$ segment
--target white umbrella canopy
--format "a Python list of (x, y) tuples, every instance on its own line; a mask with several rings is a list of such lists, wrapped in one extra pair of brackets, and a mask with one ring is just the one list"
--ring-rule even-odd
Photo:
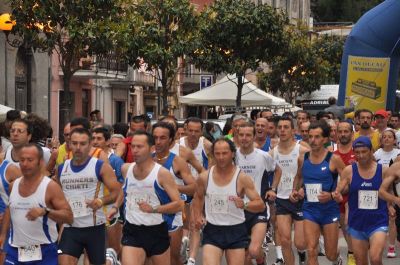
[(0, 104), (0, 114), (6, 114), (9, 110), (13, 110), (13, 108)]
[[(195, 105), (222, 106), (235, 106), (237, 93), (237, 79), (236, 75), (230, 75), (223, 78), (211, 86), (185, 96), (178, 97), (181, 104)], [(249, 80), (244, 79), (244, 85), (242, 91), (242, 98), (241, 96), (242, 107), (253, 106), (263, 106), (284, 105), (289, 104), (283, 99), (264, 92), (248, 81)]]
[(6, 113), (10, 110), (13, 110), (13, 108), (0, 104), (0, 121), (4, 121), (6, 117)]

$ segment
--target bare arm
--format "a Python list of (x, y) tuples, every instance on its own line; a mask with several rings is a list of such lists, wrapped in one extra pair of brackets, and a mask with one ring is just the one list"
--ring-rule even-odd
[(175, 213), (181, 211), (183, 206), (183, 202), (180, 198), (180, 197), (177, 186), (171, 174), (165, 168), (161, 168), (159, 172), (158, 179), (159, 182), (168, 195), (171, 201), (171, 202), (168, 203), (163, 205), (161, 205), (156, 209), (156, 213), (169, 214)]
[(5, 175), (8, 182), (10, 183), (17, 179), (18, 178), (22, 176), (22, 174), (20, 170), (17, 166), (10, 164), (7, 168), (6, 173)]
[(265, 210), (265, 205), (263, 201), (258, 193), (255, 188), (254, 183), (251, 177), (242, 173), (239, 176), (239, 183), (242, 187), (244, 192), (249, 199), (250, 201), (242, 206), (244, 209), (250, 212), (257, 213), (261, 212)]
[(109, 194), (101, 198), (102, 202), (103, 205), (107, 205), (112, 203), (116, 200), (120, 190), (121, 190), (121, 184), (118, 182), (116, 177), (114, 171), (110, 165), (106, 163), (103, 163), (100, 173), (104, 184), (107, 188), (109, 190)]
[(175, 157), (174, 161), (173, 162), (173, 168), (177, 168), (178, 170), (177, 171), (182, 179), (184, 183), (184, 185), (178, 185), (178, 191), (181, 193), (188, 195), (193, 196), (194, 193), (196, 188), (195, 178), (191, 175), (191, 172), (187, 164), (183, 159), (179, 157)]
[(397, 173), (400, 169), (400, 163), (395, 163), (390, 167), (386, 169), (387, 168), (384, 168), (383, 175), (383, 180), (379, 190), (379, 197), (383, 199), (389, 203), (394, 203), (400, 206), (400, 198), (389, 192), (389, 189), (393, 183), (394, 184), (398, 179), (399, 181), (399, 177)]
[(192, 208), (195, 225), (197, 229), (200, 229), (201, 227), (204, 223), (204, 218), (203, 209), (205, 200), (206, 186), (207, 181), (208, 171), (201, 173), (197, 180), (196, 185), (197, 183), (196, 193), (195, 191), (194, 198), (192, 204)]
[(126, 145), (123, 141), (121, 142), (117, 145), (116, 151), (115, 149), (115, 154), (120, 157), (123, 158), (126, 152)]
[(198, 173), (205, 171), (205, 170), (198, 160), (197, 160), (192, 151), (182, 146), (180, 146), (180, 153), (182, 153), (182, 155), (181, 157), (186, 159), (186, 161), (194, 167)]
[(331, 160), (331, 162), (329, 166), (332, 172), (337, 172), (341, 177), (343, 169), (346, 167), (342, 159), (338, 155), (334, 154), (333, 153)]
[(60, 224), (64, 223), (71, 224), (73, 221), (73, 214), (70, 206), (66, 199), (62, 190), (60, 186), (55, 182), (51, 181), (48, 186), (46, 192), (46, 203), (51, 210), (48, 214), (48, 217)]
[(343, 200), (342, 195), (345, 191), (346, 192), (348, 187), (351, 182), (352, 176), (352, 166), (350, 165), (345, 167), (340, 176), (340, 181), (337, 186), (336, 190), (332, 193), (331, 194), (332, 198), (338, 202), (340, 202)]

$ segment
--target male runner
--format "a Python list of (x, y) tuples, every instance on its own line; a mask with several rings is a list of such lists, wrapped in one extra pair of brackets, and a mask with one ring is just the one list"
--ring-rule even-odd
[(12, 229), (10, 234), (9, 245), (6, 250), (6, 257), (5, 264), (57, 264), (57, 239), (58, 235), (56, 223), (73, 223), (73, 217), (71, 209), (67, 202), (65, 197), (58, 184), (42, 174), (42, 168), (44, 167), (43, 152), (42, 148), (35, 144), (27, 144), (21, 147), (19, 159), (19, 163), (23, 176), (10, 185), (10, 189), (9, 206), (6, 211), (6, 215), (2, 229), (0, 244), (2, 246), (7, 235), (10, 222)]
[(349, 190), (348, 202), (349, 208), (348, 233), (351, 238), (356, 264), (368, 264), (368, 257), (371, 265), (382, 265), (382, 256), (386, 241), (386, 235), (388, 231), (388, 210), (386, 202), (378, 197), (378, 191), (382, 182), (382, 177), (388, 168), (384, 168), (374, 160), (371, 140), (366, 136), (359, 136), (353, 143), (353, 150), (357, 161), (351, 165), (347, 166), (342, 172), (340, 182), (334, 193), (332, 193), (332, 197), (339, 202), (342, 200), (341, 194), (345, 188)]
[(109, 214), (107, 219), (112, 219), (124, 201), (126, 223), (124, 224), (122, 242), (122, 264), (126, 265), (137, 264), (141, 265), (145, 264), (146, 257), (150, 259), (153, 265), (170, 265), (170, 245), (167, 222), (173, 215), (181, 210), (183, 203), (180, 199), (178, 189), (174, 180), (170, 172), (153, 160), (154, 144), (154, 139), (152, 135), (143, 131), (137, 131), (132, 135), (131, 149), (135, 159), (135, 163), (124, 164), (122, 171), (125, 178), (124, 192), (119, 195), (117, 200)]
[[(236, 151), (236, 164), (243, 172), (251, 177), (254, 183), (255, 188), (258, 194), (263, 198), (266, 194), (261, 194), (261, 185), (264, 172), (275, 172), (275, 176), (279, 178), (281, 173), (280, 168), (275, 166), (275, 162), (269, 154), (259, 149), (254, 148), (255, 129), (252, 123), (245, 123), (239, 128), (238, 133), (241, 148)], [(251, 239), (246, 260), (246, 264), (251, 264), (251, 259), (256, 259), (256, 264), (264, 264), (264, 254), (262, 251), (262, 244), (267, 228), (267, 223), (269, 218), (269, 214), (267, 210), (259, 213), (252, 213), (245, 210), (246, 226)], [(249, 199), (245, 197), (245, 202)]]
[[(193, 208), (196, 225), (198, 229), (207, 222), (203, 230), (203, 265), (221, 264), (221, 258), (224, 253), (228, 265), (243, 265), (245, 261), (245, 250), (248, 246), (248, 237), (245, 224), (245, 217), (244, 210), (255, 213), (264, 211), (265, 205), (255, 189), (251, 177), (241, 172), (239, 167), (234, 164), (236, 149), (232, 141), (222, 138), (213, 143), (212, 150), (215, 160), (215, 166), (200, 175), (197, 181), (197, 191), (193, 203)], [(245, 194), (249, 199), (248, 203), (243, 200)], [(205, 219), (202, 211), (205, 203)]]
[[(340, 215), (338, 205), (331, 196), (331, 192), (335, 190), (337, 183), (337, 178), (344, 168), (344, 164), (340, 157), (329, 152), (323, 145), (329, 140), (330, 129), (328, 125), (325, 121), (319, 121), (310, 125), (309, 132), (309, 140), (311, 151), (305, 154), (301, 174), (296, 175), (293, 185), (293, 191), (291, 195), (291, 201), (296, 202), (305, 198), (303, 206), (304, 228), (304, 233), (306, 237), (307, 253), (308, 265), (313, 265), (318, 264), (318, 245), (321, 229), (324, 239), (325, 253), (327, 258), (335, 265), (343, 263), (338, 251), (338, 223)], [(303, 182), (305, 187), (303, 190)]]
[[(337, 134), (338, 142), (337, 147), (334, 153), (340, 156), (346, 167), (347, 166), (355, 162), (356, 159), (352, 148), (353, 136), (353, 128), (351, 124), (345, 121), (341, 121), (337, 126)], [(347, 231), (348, 221), (348, 207), (347, 203), (348, 199), (348, 195), (343, 193), (343, 200), (339, 203), (340, 215), (340, 223), (341, 229), (347, 243), (348, 248), (347, 261), (347, 265), (355, 265), (355, 261), (353, 253), (351, 241), (349, 235)]]
[[(305, 237), (303, 229), (303, 211), (302, 213), (303, 199), (296, 202), (291, 202), (289, 198), (293, 188), (293, 183), (296, 175), (300, 174), (303, 162), (304, 155), (308, 150), (294, 140), (294, 134), (295, 130), (293, 120), (288, 117), (282, 117), (278, 123), (278, 133), (280, 140), (278, 146), (271, 150), (270, 154), (282, 170), (281, 177), (275, 175), (271, 190), (267, 193), (270, 197), (275, 198), (276, 210), (276, 221), (275, 226), (277, 230), (278, 240), (282, 247), (283, 256), (285, 264), (294, 265), (295, 259), (292, 249), (292, 225), (294, 225), (294, 244), (298, 251), (300, 264), (305, 264), (305, 252), (306, 246)], [(283, 260), (278, 256), (275, 264), (283, 263)]]
[[(71, 207), (74, 215), (74, 222), (65, 226), (59, 242), (59, 262), (61, 265), (68, 264), (77, 264), (78, 260), (85, 249), (91, 264), (104, 264), (106, 248), (105, 225), (106, 219), (102, 207), (114, 202), (120, 190), (120, 186), (111, 166), (103, 161), (89, 155), (92, 145), (90, 132), (84, 128), (77, 128), (72, 130), (71, 135), (71, 147), (73, 158), (65, 161), (58, 169), (58, 180)], [(109, 190), (109, 194), (103, 196), (103, 184)]]
[[(174, 140), (175, 130), (171, 124), (164, 122), (159, 122), (154, 125), (152, 130), (155, 143), (155, 150), (154, 161), (168, 169), (176, 182), (178, 189), (183, 198), (190, 196), (192, 197), (195, 191), (196, 184), (194, 179), (190, 172), (188, 165), (183, 159), (170, 152), (169, 147)], [(182, 230), (183, 225), (182, 212), (178, 212), (168, 224), (168, 229), (171, 240), (170, 246), (171, 250), (171, 264), (183, 264), (180, 258), (180, 250), (183, 231)]]

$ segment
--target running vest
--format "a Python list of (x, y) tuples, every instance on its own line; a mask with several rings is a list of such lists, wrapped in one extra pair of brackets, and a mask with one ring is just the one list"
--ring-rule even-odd
[[(162, 166), (168, 170), (174, 178), (175, 182), (178, 186), (184, 186), (185, 184), (182, 178), (178, 177), (173, 168), (173, 162), (176, 156), (176, 155), (170, 152), (170, 153), (167, 159)], [(182, 211), (179, 211), (179, 212), (175, 214), (171, 214), (170, 216), (173, 220), (172, 221), (172, 227), (174, 228), (178, 227), (183, 226)], [(186, 201), (187, 199), (187, 195), (181, 193), (180, 196), (182, 200)]]
[(270, 150), (271, 144), (271, 139), (268, 135), (264, 144), (260, 149), (263, 151), (268, 152)]
[(338, 174), (335, 172), (331, 172), (329, 166), (330, 160), (332, 156), (332, 152), (328, 152), (325, 158), (322, 162), (318, 164), (312, 164), (309, 158), (310, 153), (306, 152), (304, 157), (304, 161), (303, 165), (302, 170), (303, 181), (305, 186), (305, 197), (304, 206), (311, 205), (315, 206), (318, 205), (322, 206), (325, 208), (338, 208), (338, 204), (333, 200), (326, 203), (320, 203), (317, 198), (318, 194), (322, 191), (331, 192), (335, 190), (337, 185)]
[(101, 208), (95, 211), (93, 211), (90, 207), (86, 207), (86, 200), (92, 200), (99, 197), (104, 193), (104, 186), (100, 174), (101, 169), (104, 162), (94, 157), (89, 157), (87, 161), (83, 165), (75, 166), (72, 164), (70, 159), (65, 161), (58, 169), (59, 179), (61, 186), (73, 212), (74, 220), (71, 226), (80, 228), (85, 227), (89, 227), (104, 224), (106, 220), (104, 212)]
[(20, 168), (19, 163), (19, 161), (15, 161), (12, 157), (12, 153), (11, 152), (13, 148), (13, 146), (10, 146), (6, 151), (4, 159), (5, 160), (14, 165), (18, 167), (19, 168)]
[(281, 199), (289, 199), (291, 193), (293, 189), (293, 182), (298, 170), (298, 160), (300, 152), (300, 144), (296, 143), (292, 149), (289, 154), (284, 155), (279, 152), (278, 145), (273, 150), (273, 158), (279, 166), (281, 168), (282, 172), (281, 178), (279, 184), (277, 188), (277, 197)]
[(383, 148), (379, 148), (374, 154), (374, 156), (376, 160), (376, 162), (385, 166), (389, 167), (395, 160), (400, 154), (400, 150), (396, 148), (395, 148), (388, 152), (384, 151)]
[(178, 156), (180, 155), (180, 144), (177, 143), (176, 142), (172, 148), (170, 148), (170, 152), (173, 153)]
[(234, 225), (243, 223), (245, 220), (244, 210), (237, 208), (234, 202), (231, 198), (233, 196), (239, 196), (237, 193), (237, 185), (238, 177), (240, 172), (240, 168), (236, 166), (236, 170), (233, 176), (231, 181), (225, 186), (220, 186), (216, 185), (214, 181), (213, 172), (215, 167), (212, 167), (209, 172), (207, 183), (205, 199), (205, 211), (206, 221), (214, 225), (226, 226)]
[[(205, 151), (204, 144), (204, 140), (205, 138), (203, 136), (199, 138), (199, 140), (198, 144), (195, 149), (192, 150), (193, 153), (195, 157), (200, 163), (203, 167), (203, 168), (208, 169), (208, 159), (207, 155)], [(180, 143), (179, 144), (190, 149), (191, 151), (191, 148), (186, 145), (185, 141), (186, 137), (183, 137), (179, 139)], [(198, 174), (197, 170), (190, 165), (189, 165), (191, 172), (194, 177), (196, 177), (199, 175)]]
[(0, 208), (1, 206), (0, 212), (3, 213), (5, 209), (5, 206), (8, 205), (9, 197), (9, 183), (6, 178), (6, 173), (7, 169), (10, 164), (7, 160), (5, 160), (1, 163), (0, 168)]
[(350, 185), (348, 202), (349, 210), (349, 219), (348, 223), (350, 227), (356, 230), (366, 232), (370, 231), (382, 226), (388, 226), (388, 214), (387, 203), (378, 197), (378, 191), (382, 182), (382, 165), (378, 163), (375, 174), (371, 179), (364, 179), (359, 173), (357, 163), (353, 163), (352, 166), (352, 179)]
[(38, 217), (35, 221), (29, 221), (26, 217), (27, 212), (34, 207), (47, 207), (45, 200), (46, 190), (51, 179), (45, 176), (44, 177), (34, 193), (27, 197), (22, 197), (19, 193), (19, 187), (21, 178), (15, 180), (9, 199), (9, 206), (11, 217), (11, 230), (9, 242), (14, 247), (19, 247), (55, 243), (57, 240), (58, 234), (55, 222), (47, 216)]
[[(261, 196), (261, 185), (263, 176), (265, 172), (273, 172), (275, 169), (275, 163), (271, 156), (267, 153), (259, 149), (255, 148), (253, 152), (247, 155), (243, 155), (240, 151), (240, 148), (236, 153), (236, 165), (246, 174), (252, 177), (257, 192)], [(247, 197), (245, 197), (245, 201), (249, 201)]]
[(167, 218), (171, 215), (165, 215), (158, 213), (145, 213), (140, 210), (138, 203), (143, 201), (146, 202), (153, 207), (156, 207), (160, 205), (169, 203), (171, 201), (166, 192), (158, 182), (158, 176), (161, 165), (154, 163), (154, 166), (149, 175), (142, 180), (137, 180), (133, 173), (136, 163), (132, 163), (129, 167), (123, 189), (125, 197), (125, 217), (128, 222), (132, 224), (150, 226), (157, 225), (163, 223), (164, 221), (173, 223)]

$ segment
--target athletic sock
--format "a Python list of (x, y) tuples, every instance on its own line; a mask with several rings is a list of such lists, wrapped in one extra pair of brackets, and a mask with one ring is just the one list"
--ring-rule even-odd
[(281, 246), (277, 246), (275, 247), (276, 249), (276, 253), (277, 259), (282, 259), (283, 261), (283, 257), (282, 250)]

